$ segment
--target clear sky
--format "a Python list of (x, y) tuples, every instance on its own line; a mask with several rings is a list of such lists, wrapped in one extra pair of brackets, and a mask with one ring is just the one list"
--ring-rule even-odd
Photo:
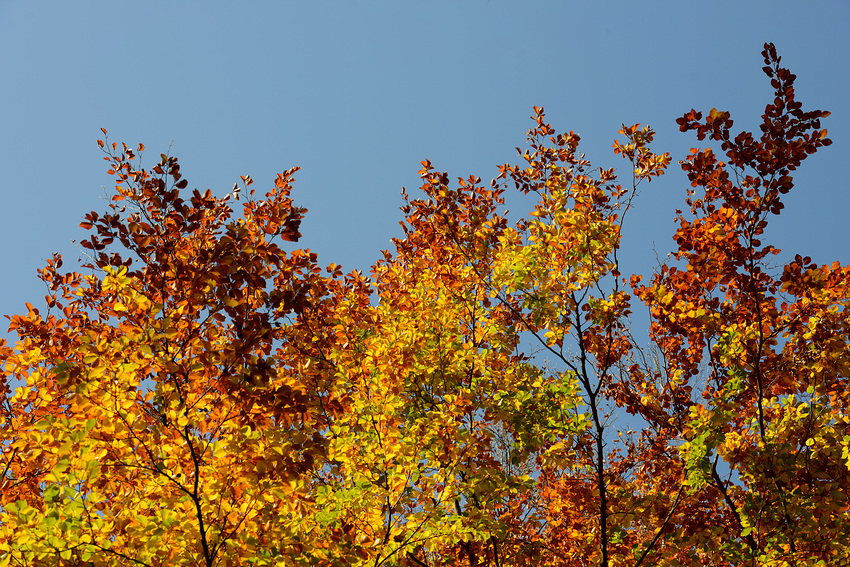
[(161, 151), (177, 156), (191, 188), (210, 189), (222, 196), (241, 175), (251, 174), (258, 189), (271, 186), (276, 172), (300, 165), (293, 198), (308, 209), (301, 245), (320, 253), (320, 261), (366, 270), (399, 233), (401, 186), (415, 193), (419, 161), (427, 158), (454, 177), (479, 174), (485, 182), (497, 174), (497, 164), (516, 161), (515, 146), (523, 146), (533, 105), (544, 106), (555, 129), (579, 132), (585, 153), (597, 165), (628, 170), (609, 150), (621, 123), (650, 123), (659, 133), (654, 149), (673, 153), (671, 174), (645, 188), (625, 231), (625, 270), (651, 273), (656, 249), (661, 256), (671, 249), (674, 209), (682, 206), (687, 180), (675, 164), (697, 140), (678, 131), (674, 120), (691, 108), (730, 110), (736, 127), (754, 129), (772, 90), (760, 69), (763, 42), (775, 42), (786, 66), (798, 75), (797, 93), (805, 108), (833, 111), (825, 123), (835, 143), (802, 166), (795, 189), (769, 234), (785, 253), (810, 255), (817, 261), (850, 263), (846, 170), (850, 145), (847, 93), (850, 85), (850, 3), (845, 1), (609, 2), (466, 0), (418, 2), (390, 1), (89, 2), (0, 0), (0, 173), (3, 183), (0, 315), (24, 311), (25, 300), (41, 306), (45, 291), (34, 273), (57, 250), (71, 267), (80, 254), (71, 241), (85, 235), (78, 225), (86, 211), (105, 211), (104, 191), (111, 183), (95, 142), (106, 127), (111, 141), (146, 144), (150, 166)]

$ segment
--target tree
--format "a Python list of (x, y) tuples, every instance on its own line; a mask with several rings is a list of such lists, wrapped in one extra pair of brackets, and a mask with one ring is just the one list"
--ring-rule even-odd
[[(20, 341), (15, 349), (2, 345), (2, 499), (0, 503), (0, 565), (550, 565), (836, 565), (850, 561), (848, 364), (850, 271), (841, 265), (819, 266), (800, 256), (778, 268), (769, 261), (779, 251), (762, 241), (769, 217), (780, 212), (795, 170), (807, 156), (830, 143), (819, 122), (828, 112), (804, 112), (772, 43), (762, 52), (775, 97), (766, 108), (759, 138), (746, 131), (733, 137), (729, 112), (688, 112), (679, 127), (720, 146), (725, 162), (710, 149), (694, 149), (681, 164), (689, 179), (688, 213), (678, 212), (677, 250), (648, 280), (622, 278), (618, 256), (623, 224), (641, 185), (664, 173), (671, 157), (651, 151), (652, 128), (624, 125), (613, 151), (627, 160), (633, 175), (624, 188), (612, 169), (595, 169), (578, 149), (579, 135), (556, 133), (537, 106), (522, 166), (504, 165), (489, 187), (473, 175), (452, 187), (448, 176), (423, 161), (421, 197), (404, 196), (404, 235), (366, 277), (333, 264), (323, 269), (311, 251), (295, 247), (303, 214), (289, 196), (296, 168), (280, 174), (268, 194), (257, 196), (247, 175), (226, 198), (187, 189), (176, 158), (164, 154), (150, 171), (141, 166), (144, 148), (99, 141), (117, 184), (107, 213), (86, 215), (88, 274), (61, 273), (62, 259), (56, 255), (38, 275), (49, 288), (45, 306), (10, 319)], [(498, 212), (508, 185), (537, 200), (530, 215), (513, 224)], [(628, 324), (634, 297), (645, 304), (653, 317), (649, 337), (639, 341)], [(241, 216), (232, 210), (241, 189), (245, 194)]]

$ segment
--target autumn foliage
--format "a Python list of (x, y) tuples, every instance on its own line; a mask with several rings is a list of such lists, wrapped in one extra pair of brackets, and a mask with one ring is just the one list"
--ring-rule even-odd
[[(10, 318), (18, 346), (2, 346), (0, 565), (407, 566), (829, 566), (850, 564), (850, 270), (838, 264), (819, 266), (799, 255), (783, 265), (764, 234), (805, 158), (831, 143), (819, 121), (830, 113), (803, 110), (772, 43), (762, 52), (774, 97), (764, 110), (760, 133), (735, 133), (729, 112), (691, 110), (676, 122), (706, 145), (679, 162), (690, 181), (671, 256), (648, 277), (620, 273), (621, 229), (641, 186), (664, 174), (671, 157), (652, 151), (653, 129), (625, 125), (612, 149), (628, 163), (625, 182), (611, 169), (594, 168), (578, 149), (579, 135), (555, 132), (537, 107), (519, 165), (504, 165), (489, 186), (474, 176), (454, 183), (424, 160), (421, 193), (404, 196), (404, 235), (367, 276), (320, 264), (316, 254), (296, 246), (304, 210), (289, 197), (296, 168), (278, 175), (271, 190), (260, 196), (247, 176), (223, 199), (188, 187), (176, 158), (163, 154), (150, 170), (141, 167), (143, 148), (99, 141), (116, 184), (108, 211), (85, 216), (86, 274), (64, 273), (57, 255), (38, 274), (49, 290), (44, 306)], [(534, 198), (534, 209), (516, 223), (505, 218), (503, 194), (510, 187)], [(638, 307), (651, 313), (649, 336), (637, 336), (628, 316)]]

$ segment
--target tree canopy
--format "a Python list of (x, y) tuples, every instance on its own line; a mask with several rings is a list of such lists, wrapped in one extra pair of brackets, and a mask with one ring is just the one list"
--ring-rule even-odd
[[(304, 211), (290, 197), (296, 167), (278, 175), (268, 193), (257, 194), (248, 175), (224, 198), (196, 190), (189, 193), (177, 159), (164, 153), (150, 170), (142, 166), (143, 147), (99, 141), (115, 183), (108, 211), (85, 215), (87, 274), (64, 272), (56, 254), (38, 274), (49, 290), (43, 306), (9, 318), (19, 344), (0, 345), (2, 404), (0, 416), (0, 566), (49, 565), (513, 566), (838, 565), (850, 562), (850, 356), (850, 270), (838, 263), (820, 266), (799, 255), (782, 264), (764, 234), (805, 158), (831, 143), (820, 123), (828, 111), (804, 111), (773, 44), (765, 44), (763, 70), (774, 91), (757, 133), (735, 132), (729, 111), (689, 112), (676, 122), (706, 144), (679, 161), (690, 182), (675, 230), (675, 250), (646, 279), (620, 272), (621, 229), (641, 186), (664, 174), (672, 158), (650, 148), (655, 132), (644, 125), (624, 126), (612, 150), (628, 164), (626, 180), (593, 165), (579, 150), (579, 135), (556, 132), (538, 106), (518, 165), (504, 165), (489, 185), (474, 176), (455, 182), (423, 160), (421, 193), (404, 196), (404, 233), (367, 276), (320, 264), (317, 255), (297, 244)], [(515, 223), (501, 212), (509, 188), (534, 197), (534, 209)], [(636, 336), (628, 315), (641, 302), (652, 316), (648, 336)]]

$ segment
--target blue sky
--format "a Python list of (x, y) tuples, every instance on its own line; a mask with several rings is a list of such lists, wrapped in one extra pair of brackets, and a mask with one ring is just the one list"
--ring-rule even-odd
[[(478, 174), (486, 181), (497, 175), (497, 164), (515, 161), (534, 105), (544, 106), (555, 129), (579, 132), (584, 152), (597, 165), (628, 171), (609, 148), (622, 122), (651, 124), (658, 132), (655, 150), (672, 152), (675, 164), (697, 140), (678, 132), (675, 119), (691, 108), (730, 110), (737, 128), (754, 129), (772, 90), (760, 69), (763, 42), (775, 42), (786, 66), (798, 75), (797, 93), (805, 108), (833, 111), (825, 123), (835, 143), (803, 165), (795, 189), (768, 234), (788, 256), (798, 252), (820, 261), (849, 263), (847, 211), (850, 205), (845, 177), (850, 135), (847, 107), (850, 6), (847, 2), (526, 2), (491, 0), (412, 2), (270, 2), (32, 2), (0, 0), (0, 117), (0, 169), (3, 179), (0, 315), (24, 311), (25, 300), (40, 306), (45, 292), (34, 273), (55, 250), (72, 266), (80, 253), (71, 241), (85, 236), (78, 225), (86, 211), (105, 211), (104, 191), (111, 183), (95, 142), (106, 127), (111, 141), (146, 144), (151, 161), (170, 146), (191, 186), (224, 194), (241, 175), (251, 174), (258, 189), (270, 186), (277, 172), (300, 165), (293, 198), (308, 209), (301, 245), (320, 253), (320, 261), (366, 270), (400, 233), (400, 188), (418, 188), (419, 161), (427, 158), (454, 177)], [(658, 254), (671, 250), (674, 209), (682, 206), (687, 180), (675, 165), (667, 177), (646, 186), (626, 229), (623, 257), (626, 271), (650, 273)]]

